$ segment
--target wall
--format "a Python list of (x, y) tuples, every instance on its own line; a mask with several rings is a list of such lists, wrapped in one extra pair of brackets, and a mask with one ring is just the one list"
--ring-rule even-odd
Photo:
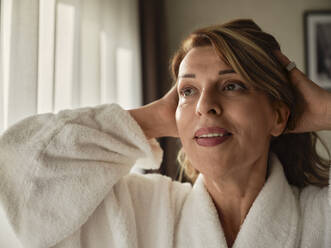
[[(274, 35), (279, 42), (283, 51), (290, 59), (295, 61), (299, 69), (305, 70), (304, 65), (304, 37), (303, 14), (305, 10), (316, 10), (331, 9), (331, 0), (277, 0), (279, 1), (271, 0), (203, 0), (167, 0), (166, 5), (168, 30), (169, 54), (172, 55), (179, 45), (182, 39), (193, 30), (207, 25), (220, 24), (238, 18), (248, 18), (252, 19), (264, 30)], [(318, 132), (327, 142), (331, 149), (331, 132), (328, 131)], [(320, 154), (325, 154), (322, 150)]]
[(167, 0), (166, 4), (168, 28), (169, 40), (169, 54), (173, 54), (183, 37), (191, 31), (197, 28), (212, 24), (220, 24), (238, 18), (251, 18), (264, 30), (274, 35), (281, 45), (282, 49), (288, 57), (296, 61), (298, 67), (304, 70), (303, 14), (305, 10), (331, 9), (331, 0), (280, 0), (276, 1), (272, 0), (203, 0), (183, 0), (179, 1), (175, 0)]

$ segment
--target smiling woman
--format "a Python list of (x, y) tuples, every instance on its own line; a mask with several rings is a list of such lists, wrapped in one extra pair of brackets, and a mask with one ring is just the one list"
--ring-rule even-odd
[[(250, 172), (262, 171), (263, 179), (265, 178), (269, 146), (271, 136), (279, 136), (285, 127), (289, 112), (287, 108), (279, 108), (274, 111), (265, 94), (257, 89), (238, 74), (234, 72), (220, 75), (219, 72), (230, 71), (229, 66), (220, 59), (211, 46), (192, 48), (182, 61), (179, 71), (179, 76), (187, 71), (193, 72), (196, 76), (192, 78), (180, 77), (178, 81), (179, 101), (176, 116), (178, 131), (185, 151), (193, 167), (208, 178), (224, 183), (231, 175), (237, 177), (241, 174), (249, 178)], [(189, 88), (190, 94), (184, 94)], [(223, 137), (215, 137), (217, 134)], [(224, 142), (223, 146), (218, 145)], [(204, 150), (204, 146), (209, 148)], [(210, 146), (214, 146), (212, 150)]]
[[(271, 136), (263, 145), (264, 149), (274, 152), (283, 164), (286, 176), (290, 184), (295, 185), (301, 188), (308, 184), (314, 184), (320, 186), (328, 185), (329, 166), (327, 161), (318, 155), (316, 149), (316, 143), (319, 138), (315, 132), (299, 133), (291, 133), (304, 110), (305, 104), (296, 88), (291, 83), (287, 72), (277, 59), (273, 51), (281, 49), (273, 36), (262, 31), (253, 21), (243, 20), (205, 28), (193, 32), (188, 38), (184, 40), (181, 47), (175, 55), (172, 62), (172, 69), (174, 81), (178, 83), (181, 104), (183, 103), (185, 94), (185, 102), (191, 101), (192, 95), (198, 91), (184, 86), (193, 82), (198, 83), (208, 80), (224, 87), (219, 90), (212, 90), (219, 100), (219, 104), (225, 111), (224, 115), (237, 115), (232, 109), (239, 104), (243, 104), (243, 112), (239, 115), (244, 121), (249, 119), (248, 125), (255, 127), (257, 133), (250, 132), (251, 138), (248, 144), (240, 143), (248, 151), (249, 144), (257, 144), (257, 138), (264, 136), (261, 132), (261, 126), (256, 123), (256, 119), (251, 115), (251, 111), (261, 112), (261, 107), (270, 105), (274, 107), (286, 106), (290, 112), (289, 116), (280, 116), (284, 125), (282, 132)], [(185, 146), (179, 153), (178, 159), (182, 167), (180, 181), (184, 171), (189, 179), (194, 182), (200, 171), (190, 161), (186, 155)], [(235, 147), (236, 157), (240, 154), (247, 160), (248, 156), (239, 152), (239, 143)], [(244, 100), (248, 98), (256, 100), (254, 105), (247, 105)], [(265, 125), (267, 120), (265, 115), (260, 118), (261, 124)], [(195, 75), (192, 70), (200, 71), (200, 79)], [(225, 164), (229, 163), (222, 153), (222, 159)], [(223, 105), (224, 100), (231, 108)], [(189, 100), (186, 94), (190, 94)], [(211, 100), (211, 95), (207, 96)], [(230, 91), (228, 87), (232, 87)]]

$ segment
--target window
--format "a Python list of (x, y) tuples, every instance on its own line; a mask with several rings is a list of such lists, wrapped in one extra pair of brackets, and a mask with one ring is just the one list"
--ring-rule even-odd
[(39, 113), (50, 112), (56, 112), (62, 109), (96, 105), (106, 103), (116, 102), (125, 108), (132, 108), (141, 105), (141, 87), (139, 29), (137, 1), (127, 0), (49, 0), (45, 1), (35, 0), (30, 1), (10, 0), (2, 0), (1, 11), (1, 25), (0, 100), (0, 133), (12, 124), (27, 116)]

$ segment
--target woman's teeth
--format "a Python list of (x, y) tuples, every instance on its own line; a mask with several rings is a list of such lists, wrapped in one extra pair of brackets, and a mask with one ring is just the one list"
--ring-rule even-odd
[(209, 134), (205, 134), (198, 137), (198, 138), (202, 138), (215, 137), (222, 137), (226, 135), (226, 133), (223, 134), (219, 133), (211, 133)]

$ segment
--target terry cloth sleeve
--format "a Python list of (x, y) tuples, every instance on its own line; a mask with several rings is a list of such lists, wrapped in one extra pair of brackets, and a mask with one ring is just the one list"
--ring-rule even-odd
[(162, 159), (162, 151), (155, 140), (148, 141), (140, 127), (127, 111), (114, 104), (95, 107), (61, 111), (57, 114), (44, 114), (30, 117), (14, 125), (3, 134), (0, 139), (0, 199), (14, 230), (24, 247), (31, 247), (36, 248), (53, 246), (74, 232), (82, 226), (115, 184), (130, 171), (136, 161), (145, 168), (157, 169)]

